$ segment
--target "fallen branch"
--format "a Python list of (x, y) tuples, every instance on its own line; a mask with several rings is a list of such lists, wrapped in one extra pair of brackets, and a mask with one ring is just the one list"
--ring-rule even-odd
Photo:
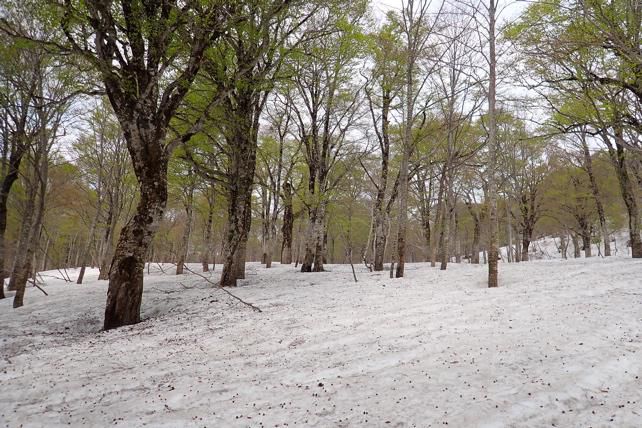
[(185, 263), (184, 267), (187, 271), (200, 277), (213, 286), (218, 289), (226, 293), (243, 304), (249, 307), (258, 312), (262, 312), (262, 310), (256, 306), (250, 303), (245, 301), (239, 297), (222, 287), (218, 284), (212, 281), (207, 277), (192, 270)]
[[(58, 271), (62, 277), (57, 279), (61, 279), (67, 282), (72, 282), (69, 278), (68, 274), (65, 276), (62, 271), (58, 267)], [(66, 273), (66, 268), (65, 271)]]
[(43, 289), (33, 280), (29, 280), (30, 283), (34, 285), (33, 286), (37, 288), (41, 291), (47, 296), (48, 296), (48, 293)]
[(156, 263), (160, 270), (163, 274), (166, 274), (165, 270), (163, 268), (159, 262)]

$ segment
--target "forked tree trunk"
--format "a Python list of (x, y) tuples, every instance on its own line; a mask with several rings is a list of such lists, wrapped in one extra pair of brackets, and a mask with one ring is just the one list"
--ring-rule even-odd
[[(140, 197), (135, 214), (122, 230), (116, 247), (109, 271), (109, 283), (105, 313), (104, 328), (106, 330), (140, 322), (140, 310), (142, 298), (145, 257), (162, 218), (167, 202), (167, 172), (168, 154), (163, 150), (144, 150), (151, 148), (140, 141), (128, 142), (140, 190)], [(153, 163), (148, 160), (143, 161), (143, 156), (149, 156), (154, 156)]]

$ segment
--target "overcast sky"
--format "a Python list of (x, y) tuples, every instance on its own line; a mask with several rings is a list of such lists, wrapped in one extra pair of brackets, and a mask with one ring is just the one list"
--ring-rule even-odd
[[(527, 6), (528, 2), (524, 0), (498, 0), (498, 8), (503, 8), (500, 20), (507, 19), (515, 19), (523, 9)], [(372, 5), (375, 15), (380, 19), (384, 17), (386, 12), (390, 10), (400, 10), (402, 6), (402, 0), (372, 0)], [(438, 7), (440, 0), (432, 0), (434, 7)], [(451, 0), (452, 3), (456, 3), (459, 0)]]

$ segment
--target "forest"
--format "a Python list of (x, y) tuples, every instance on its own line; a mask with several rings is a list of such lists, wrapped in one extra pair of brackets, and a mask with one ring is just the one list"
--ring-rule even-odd
[[(71, 2), (7, 1), (2, 9), (1, 111), (2, 161), (0, 204), (0, 265), (16, 307), (22, 306), (27, 285), (37, 285), (40, 271), (81, 267), (79, 275), (68, 279), (82, 285), (85, 267), (96, 267), (109, 286), (104, 327), (109, 328), (139, 322), (145, 263), (174, 263), (179, 276), (188, 263), (201, 263), (204, 273), (221, 264), (220, 287), (234, 287), (245, 275), (245, 262), (292, 264), (303, 272), (323, 272), (325, 263), (353, 263), (403, 278), (406, 262), (428, 262), (445, 270), (449, 263), (488, 263), (488, 287), (498, 286), (498, 262), (528, 262), (533, 239), (555, 235), (562, 257), (592, 256), (591, 244), (598, 244), (600, 256), (612, 255), (611, 233), (627, 229), (631, 256), (641, 258), (639, 194), (642, 184), (640, 6), (635, 1), (541, 1), (519, 8), (487, 2), (409, 0), (384, 12), (366, 1), (249, 0), (240, 2), (192, 1), (182, 4), (171, 1)], [(499, 257), (499, 246), (509, 250)]]
[[(642, 191), (642, 4), (637, 0), (120, 0), (3, 0), (0, 5), (0, 332), (0, 384), (0, 421), (80, 426), (73, 386), (43, 399), (42, 410), (15, 404), (31, 398), (19, 376), (57, 386), (69, 371), (102, 370), (88, 362), (99, 354), (100, 366), (131, 375), (131, 390), (102, 371), (105, 393), (87, 393), (91, 379), (75, 385), (98, 410), (129, 426), (196, 426), (199, 417), (218, 426), (258, 426), (260, 418), (277, 426), (287, 420), (316, 426), (429, 425), (406, 399), (420, 392), (412, 389), (442, 372), (431, 421), (472, 427), (471, 416), (452, 404), (461, 398), (482, 407), (488, 426), (556, 426), (558, 416), (510, 408), (498, 389), (532, 374), (515, 392), (561, 414), (561, 426), (635, 426), (640, 397), (639, 325)], [(124, 399), (162, 387), (177, 394), (151, 405), (153, 417), (103, 400), (110, 388)], [(204, 395), (238, 402), (236, 406), (187, 405), (178, 395), (193, 397), (192, 387), (213, 374), (229, 383)], [(346, 399), (322, 408), (306, 394), (305, 405), (286, 411), (309, 388)], [(240, 394), (258, 379), (294, 388), (275, 393), (281, 403), (269, 402), (268, 391)], [(148, 368), (131, 340), (154, 347), (164, 377)], [(456, 386), (470, 355), (471, 396)], [(365, 371), (380, 374), (352, 381), (367, 386), (350, 395), (346, 378)], [(380, 408), (374, 378), (388, 392), (402, 395)], [(528, 383), (554, 389), (559, 379), (561, 395), (524, 389)], [(83, 423), (103, 424), (96, 414), (83, 413)], [(614, 414), (597, 419), (595, 409), (605, 405)], [(201, 351), (210, 357), (209, 365), (197, 366)], [(603, 371), (570, 375), (590, 365)], [(436, 348), (422, 350), (424, 333)], [(181, 355), (187, 356), (180, 370), (171, 365)], [(60, 409), (56, 419), (41, 419), (52, 409)], [(392, 364), (381, 353), (399, 356)], [(33, 365), (42, 358), (48, 368)]]

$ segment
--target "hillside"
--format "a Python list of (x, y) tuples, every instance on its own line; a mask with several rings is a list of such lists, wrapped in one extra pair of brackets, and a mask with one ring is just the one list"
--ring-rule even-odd
[(259, 314), (192, 275), (176, 276), (156, 270), (146, 279), (142, 323), (108, 332), (100, 332), (107, 283), (96, 281), (97, 272), (89, 272), (87, 285), (67, 284), (48, 275), (47, 296), (30, 287), (27, 306), (12, 311), (10, 299), (0, 300), (0, 420), (7, 426), (117, 425), (128, 426), (393, 426), (639, 426), (642, 404), (642, 305), (641, 262), (621, 257), (501, 264), (501, 288), (485, 289), (485, 267), (453, 264), (445, 273), (424, 264), (410, 264), (405, 279), (390, 280), (387, 273), (358, 272), (359, 283), (353, 283), (349, 266), (331, 265), (327, 273), (303, 274), (286, 265), (267, 270), (254, 263), (244, 284), (233, 292), (262, 309)]

